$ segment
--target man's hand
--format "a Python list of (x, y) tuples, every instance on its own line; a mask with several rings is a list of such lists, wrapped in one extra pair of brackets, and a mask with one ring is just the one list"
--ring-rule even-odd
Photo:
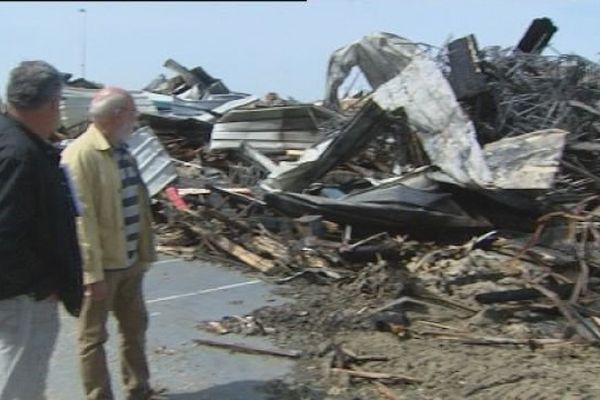
[(93, 301), (100, 301), (106, 299), (108, 293), (108, 289), (105, 281), (100, 281), (85, 286), (85, 296), (90, 298)]

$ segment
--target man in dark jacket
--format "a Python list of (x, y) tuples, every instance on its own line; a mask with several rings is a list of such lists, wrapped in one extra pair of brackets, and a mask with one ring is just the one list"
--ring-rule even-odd
[(0, 116), (0, 400), (45, 400), (45, 386), (49, 363), (59, 331), (57, 300), (61, 300), (70, 314), (78, 317), (82, 298), (82, 283), (81, 260), (77, 241), (75, 220), (76, 208), (69, 186), (69, 180), (59, 165), (60, 154), (47, 140), (59, 126), (60, 116), (59, 107), (62, 89), (62, 76), (55, 68), (43, 61), (27, 61), (20, 64), (11, 71), (6, 94), (6, 113)]

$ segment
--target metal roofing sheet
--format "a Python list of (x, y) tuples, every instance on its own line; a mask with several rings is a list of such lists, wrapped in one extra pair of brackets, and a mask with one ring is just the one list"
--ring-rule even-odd
[(275, 107), (268, 108), (235, 110), (228, 113), (215, 124), (212, 134), (210, 149), (226, 149), (237, 148), (244, 142), (248, 143), (257, 150), (292, 149), (305, 149), (310, 147), (321, 139), (322, 135), (318, 129), (315, 107), (311, 105), (297, 105), (293, 106)]
[(147, 186), (151, 196), (155, 196), (174, 180), (178, 177), (175, 166), (169, 155), (152, 130), (148, 127), (144, 127), (134, 132), (128, 140), (131, 153), (137, 160), (143, 179)]

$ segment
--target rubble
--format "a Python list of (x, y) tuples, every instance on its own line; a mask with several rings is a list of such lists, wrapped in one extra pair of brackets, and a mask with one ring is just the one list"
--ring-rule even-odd
[[(577, 265), (575, 259), (563, 264), (569, 251), (555, 247), (595, 247), (599, 238), (595, 227), (597, 198), (579, 204), (561, 203), (561, 208), (553, 208), (543, 199), (561, 183), (565, 159), (573, 149), (596, 149), (588, 144), (573, 147), (573, 125), (528, 123), (527, 130), (510, 131), (492, 140), (482, 135), (481, 118), (474, 119), (473, 98), (498, 93), (498, 80), (489, 74), (492, 65), (501, 71), (508, 59), (533, 56), (514, 52), (495, 63), (489, 58), (469, 56), (478, 64), (478, 84), (485, 83), (485, 90), (460, 89), (471, 94), (455, 97), (457, 75), (449, 79), (443, 65), (403, 39), (390, 34), (380, 34), (387, 39), (374, 47), (373, 36), (333, 54), (330, 64), (330, 94), (365, 51), (383, 51), (391, 45), (403, 62), (384, 79), (371, 78), (375, 90), (351, 118), (334, 116), (320, 123), (323, 138), (290, 162), (291, 153), (274, 153), (254, 142), (241, 141), (231, 148), (238, 160), (226, 163), (218, 185), (207, 184), (208, 193), (182, 196), (197, 212), (195, 220), (189, 215), (178, 217), (202, 252), (230, 257), (268, 274), (284, 274), (283, 282), (301, 279), (328, 285), (357, 280), (364, 273), (369, 281), (370, 270), (363, 262), (381, 262), (388, 270), (393, 263), (418, 282), (421, 287), (452, 306), (478, 312), (496, 301), (536, 301), (545, 296), (583, 338), (598, 341), (596, 329), (583, 322), (580, 309), (565, 305), (545, 291), (555, 289), (561, 294), (576, 290), (574, 278), (597, 263), (591, 251), (580, 252), (587, 269), (580, 265), (567, 276), (560, 275), (567, 265)], [(561, 236), (545, 247), (532, 246), (525, 241), (548, 212), (567, 218), (553, 229), (560, 233), (561, 226), (569, 226), (570, 236)], [(248, 186), (251, 191), (242, 196), (228, 190), (237, 184), (230, 169), (235, 165), (260, 171)], [(383, 143), (391, 144), (391, 159), (365, 158)], [(595, 104), (569, 108), (575, 113), (583, 112), (589, 118), (597, 118)], [(217, 125), (237, 120), (234, 115), (254, 115), (252, 110), (237, 110), (220, 120)], [(404, 249), (411, 239), (438, 241), (439, 245), (413, 245), (411, 252)], [(474, 254), (497, 259), (482, 266), (472, 261)], [(415, 142), (411, 150), (396, 147)], [(274, 113), (277, 108), (265, 108), (260, 113)], [(364, 64), (364, 70), (384, 67)], [(591, 290), (592, 281), (585, 278), (585, 287)], [(511, 72), (516, 77), (519, 70), (513, 65)], [(523, 84), (519, 90), (536, 90)], [(500, 101), (494, 113), (506, 106)], [(457, 246), (468, 237), (477, 238)], [(594, 80), (584, 80), (585, 85), (593, 85)], [(282, 113), (290, 106), (279, 106)], [(477, 236), (492, 231), (491, 235)]]
[[(536, 21), (515, 49), (479, 48), (474, 35), (454, 40), (434, 55), (433, 48), (389, 33), (375, 33), (334, 52), (329, 62), (324, 106), (296, 102), (271, 92), (262, 98), (232, 91), (200, 67), (189, 69), (170, 59), (164, 65), (178, 74), (174, 78), (158, 77), (139, 94), (153, 106), (141, 111), (140, 124), (150, 126), (162, 143), (178, 172), (178, 180), (161, 182), (154, 204), (160, 252), (187, 258), (202, 257), (248, 267), (303, 300), (291, 305), (254, 311), (252, 315), (207, 322), (203, 327), (211, 332), (273, 336), (289, 348), (312, 348), (301, 359), (338, 358), (326, 366), (327, 374), (378, 382), (372, 385), (383, 398), (393, 398), (393, 391), (382, 384), (418, 383), (424, 379), (394, 370), (359, 368), (361, 356), (333, 343), (325, 353), (314, 350), (315, 345), (332, 342), (345, 333), (362, 332), (392, 336), (400, 343), (417, 340), (482, 346), (540, 348), (600, 343), (600, 210), (598, 154), (600, 150), (600, 65), (575, 55), (546, 56), (541, 53), (556, 29), (549, 20)], [(354, 66), (361, 70), (374, 91), (351, 99), (339, 99), (338, 90)], [(80, 121), (72, 94), (84, 89), (69, 89), (64, 104), (73, 104), (64, 121)], [(475, 385), (465, 391), (474, 394), (487, 388)]]
[(165, 60), (164, 66), (175, 71), (178, 75), (168, 80), (162, 74), (143, 89), (155, 103), (161, 117), (178, 119), (185, 117), (212, 123), (233, 109), (257, 102), (258, 98), (245, 93), (231, 92), (220, 79), (214, 78), (201, 67), (196, 67), (190, 70), (172, 59)]

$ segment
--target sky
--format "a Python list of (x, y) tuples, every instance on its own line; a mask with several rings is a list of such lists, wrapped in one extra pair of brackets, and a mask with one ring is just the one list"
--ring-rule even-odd
[(44, 59), (62, 71), (81, 76), (84, 36), (86, 45), (86, 78), (97, 82), (139, 90), (160, 74), (174, 75), (162, 65), (170, 57), (188, 67), (201, 66), (213, 76), (222, 79), (231, 90), (260, 96), (272, 91), (304, 101), (316, 101), (324, 96), (327, 61), (333, 51), (374, 32), (381, 31), (393, 33), (415, 41), (441, 46), (449, 39), (475, 34), (480, 47), (491, 45), (515, 46), (534, 17), (549, 17), (559, 29), (550, 45), (562, 53), (575, 53), (596, 61), (600, 61), (600, 0), (308, 0), (304, 2), (250, 1), (190, 2), (0, 2), (0, 94), (4, 92), (9, 70), (23, 60)]

